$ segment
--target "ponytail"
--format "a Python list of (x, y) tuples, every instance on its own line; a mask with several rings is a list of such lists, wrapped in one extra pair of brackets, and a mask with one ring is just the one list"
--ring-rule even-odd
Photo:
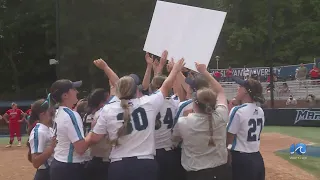
[(213, 138), (213, 127), (212, 120), (214, 124), (214, 120), (212, 114), (214, 110), (214, 108), (213, 108), (208, 104), (207, 103), (205, 110), (205, 111), (208, 116), (209, 129), (210, 137), (208, 144), (208, 146), (215, 146), (215, 144)]
[(118, 137), (114, 140), (113, 140), (112, 144), (114, 144), (116, 146), (120, 145), (119, 144), (118, 140), (119, 138), (128, 134), (128, 123), (130, 122), (131, 118), (130, 110), (129, 108), (129, 104), (127, 99), (121, 99), (120, 104), (120, 105), (123, 109), (124, 110), (123, 117), (124, 122), (122, 126), (118, 129), (117, 134)]

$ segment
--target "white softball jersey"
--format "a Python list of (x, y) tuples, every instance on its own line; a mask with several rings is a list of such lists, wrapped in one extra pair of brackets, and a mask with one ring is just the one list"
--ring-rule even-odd
[(227, 131), (232, 134), (236, 135), (234, 140), (232, 144), (231, 150), (247, 153), (251, 153), (258, 152), (260, 147), (260, 137), (265, 121), (264, 110), (255, 103), (245, 103), (245, 104), (232, 108), (230, 112), (230, 121), (227, 127)]
[(75, 152), (73, 144), (74, 143), (80, 140), (83, 140), (84, 138), (83, 123), (81, 118), (79, 114), (75, 111), (69, 108), (64, 106), (60, 106), (58, 110), (57, 114), (55, 118), (56, 128), (56, 134), (58, 142), (55, 148), (54, 158), (58, 161), (66, 163), (81, 163), (85, 161), (86, 159), (85, 155), (79, 155), (79, 154)]
[[(40, 123), (37, 123), (30, 133), (29, 140), (31, 152), (31, 154), (43, 153), (47, 147), (48, 148), (51, 144), (51, 140), (53, 136), (53, 130), (45, 125)], [(51, 156), (45, 163), (38, 168), (39, 169), (45, 169), (49, 168), (51, 163), (53, 159), (53, 156)]]
[[(144, 97), (129, 100), (131, 119), (127, 125), (127, 131), (126, 135), (119, 138), (118, 141), (119, 145), (112, 148), (110, 155), (111, 162), (120, 160), (126, 157), (145, 157), (152, 158), (155, 154), (155, 138), (154, 134), (155, 130), (155, 123), (156, 117), (160, 110), (164, 102), (164, 98), (163, 94), (159, 90), (149, 96), (142, 96)], [(115, 101), (111, 102), (103, 108), (99, 118), (98, 117), (97, 123), (93, 129), (93, 132), (97, 134), (108, 134), (111, 141), (118, 137), (117, 133), (119, 128), (123, 126), (123, 110), (120, 105), (120, 101)]]

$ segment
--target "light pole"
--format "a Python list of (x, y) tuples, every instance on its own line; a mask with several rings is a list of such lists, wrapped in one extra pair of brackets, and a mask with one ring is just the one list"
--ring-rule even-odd
[(57, 62), (52, 61), (52, 60), (50, 61), (55, 63), (52, 64), (56, 64), (57, 66), (56, 67), (56, 76), (58, 80), (60, 76), (60, 70), (58, 65), (57, 65), (60, 59), (60, 7), (59, 0), (55, 0), (56, 6), (56, 56), (55, 61)]
[(216, 61), (216, 66), (218, 70), (219, 68), (219, 61), (220, 57), (218, 56), (215, 57)]
[(271, 104), (271, 108), (274, 108), (274, 85), (273, 68), (273, 35), (272, 31), (273, 17), (272, 0), (268, 0), (268, 28), (269, 46), (269, 54), (268, 59), (270, 63), (270, 83), (271, 87), (270, 96)]

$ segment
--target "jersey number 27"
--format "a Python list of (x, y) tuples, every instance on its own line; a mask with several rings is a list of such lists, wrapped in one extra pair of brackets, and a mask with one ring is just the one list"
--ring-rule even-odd
[[(263, 119), (261, 118), (257, 118), (259, 119), (250, 119), (248, 122), (248, 126), (252, 127), (250, 128), (249, 128), (248, 132), (247, 141), (250, 142), (256, 141), (260, 141), (260, 136), (263, 126), (262, 128), (263, 124)], [(257, 129), (257, 126), (260, 126), (260, 132), (256, 133)], [(257, 137), (258, 134), (258, 139)]]

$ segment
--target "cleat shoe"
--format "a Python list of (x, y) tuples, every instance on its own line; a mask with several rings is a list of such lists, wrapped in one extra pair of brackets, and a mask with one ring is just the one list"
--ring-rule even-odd
[(12, 146), (13, 145), (9, 144), (4, 147), (6, 148), (11, 148)]

